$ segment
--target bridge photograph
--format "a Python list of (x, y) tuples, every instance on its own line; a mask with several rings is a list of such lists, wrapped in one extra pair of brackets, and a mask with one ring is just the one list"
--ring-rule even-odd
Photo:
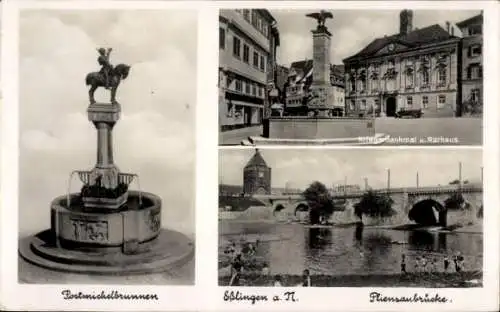
[(483, 205), (483, 180), (482, 151), (473, 149), (368, 149), (287, 149), (225, 149), (219, 151), (219, 284), (235, 286), (274, 286), (355, 287), (482, 287)]

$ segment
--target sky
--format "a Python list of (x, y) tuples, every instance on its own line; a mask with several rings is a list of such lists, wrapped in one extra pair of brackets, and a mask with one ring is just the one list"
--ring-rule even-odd
[[(376, 38), (399, 33), (399, 10), (332, 10), (333, 19), (328, 19), (325, 23), (332, 35), (330, 56), (332, 64), (342, 64), (342, 60), (358, 52)], [(291, 62), (312, 58), (312, 37), (311, 30), (316, 27), (316, 21), (304, 15), (315, 11), (308, 10), (270, 10), (271, 14), (275, 17), (280, 35), (280, 43), (277, 56), (278, 64), (289, 66)], [(444, 27), (446, 22), (455, 23), (466, 19), (480, 13), (480, 11), (452, 10), (415, 10), (413, 16), (413, 27), (422, 28), (438, 23)]]
[[(140, 177), (141, 189), (159, 195), (163, 201), (162, 218), (164, 226), (190, 234), (194, 233), (194, 204), (195, 110), (196, 96), (197, 12), (174, 10), (33, 10), (22, 12), (20, 18), (20, 165), (20, 231), (33, 232), (50, 226), (50, 203), (53, 198), (67, 192), (69, 175), (72, 170), (91, 170), (95, 164), (97, 135), (94, 127), (87, 119), (86, 110), (89, 103), (85, 77), (88, 72), (99, 71), (96, 47), (112, 47), (111, 64), (125, 63), (131, 65), (130, 76), (118, 87), (117, 98), (122, 107), (121, 118), (113, 130), (114, 160), (121, 172), (137, 173)], [(109, 95), (100, 89), (96, 93), (96, 100), (109, 101)], [(81, 184), (75, 176), (71, 191), (79, 191)], [(137, 185), (133, 183), (130, 189), (137, 189)]]
[[(416, 176), (417, 170), (419, 175), (419, 186), (429, 186), (446, 185), (459, 177), (459, 162), (462, 162), (462, 178), (472, 183), (477, 183), (481, 182), (482, 151), (477, 149), (402, 149), (393, 148), (389, 149), (259, 149), (267, 164), (271, 169), (271, 182), (273, 187), (306, 188), (311, 182), (319, 181), (328, 186), (343, 184), (345, 176), (349, 185), (356, 184), (364, 188), (364, 178), (368, 178), (368, 185), (375, 189), (387, 187), (387, 169), (390, 169), (391, 187), (411, 187), (416, 186)], [(238, 185), (243, 185), (243, 169), (254, 153), (254, 149), (224, 149), (219, 152), (219, 183)]]

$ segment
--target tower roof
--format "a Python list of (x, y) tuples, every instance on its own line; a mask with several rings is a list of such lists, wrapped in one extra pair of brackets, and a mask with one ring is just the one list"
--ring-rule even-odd
[(264, 159), (260, 153), (258, 149), (256, 149), (256, 151), (252, 158), (249, 160), (245, 167), (245, 168), (258, 166), (263, 167), (268, 167), (267, 164)]

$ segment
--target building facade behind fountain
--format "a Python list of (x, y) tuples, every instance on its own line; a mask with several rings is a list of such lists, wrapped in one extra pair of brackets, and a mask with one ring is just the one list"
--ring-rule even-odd
[(400, 15), (400, 33), (375, 39), (358, 53), (344, 60), (346, 75), (346, 110), (348, 114), (357, 116), (362, 115), (379, 114), (383, 116), (394, 116), (398, 110), (413, 109), (422, 109), (424, 116), (433, 117), (447, 116), (452, 117), (461, 115), (461, 38), (454, 35), (451, 29), (446, 30), (437, 24), (418, 29), (413, 27), (413, 12), (409, 10), (403, 10)]

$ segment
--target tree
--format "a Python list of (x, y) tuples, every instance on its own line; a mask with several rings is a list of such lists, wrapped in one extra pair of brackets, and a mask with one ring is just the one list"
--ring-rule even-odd
[(460, 209), (469, 208), (470, 205), (465, 204), (465, 200), (461, 193), (457, 191), (453, 193), (450, 197), (445, 200), (444, 205), (445, 203), (445, 208), (451, 210), (456, 210)]
[(321, 217), (329, 218), (333, 213), (335, 209), (332, 196), (324, 184), (315, 180), (303, 193), (303, 195), (307, 202), (310, 209), (309, 212), (310, 215), (309, 218), (311, 224), (319, 224)]
[(391, 207), (394, 203), (392, 198), (386, 194), (377, 193), (372, 190), (369, 190), (362, 195), (361, 201), (354, 205), (354, 211), (356, 216), (362, 220), (362, 216), (366, 215), (370, 217), (375, 217), (380, 219), (393, 216), (397, 212)]

